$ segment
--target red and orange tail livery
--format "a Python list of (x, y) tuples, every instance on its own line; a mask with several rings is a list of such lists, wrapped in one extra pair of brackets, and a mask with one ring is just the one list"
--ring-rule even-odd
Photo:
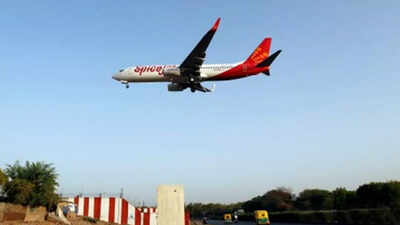
[(254, 65), (257, 65), (263, 61), (268, 58), (270, 50), (271, 42), (272, 39), (270, 38), (265, 38), (258, 46), (253, 52), (247, 59), (245, 62), (246, 63)]

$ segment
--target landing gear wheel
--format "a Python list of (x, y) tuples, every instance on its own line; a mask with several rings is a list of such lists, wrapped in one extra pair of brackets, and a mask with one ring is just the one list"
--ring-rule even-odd
[(195, 91), (195, 89), (193, 88), (191, 88), (191, 92), (194, 93)]
[(129, 84), (124, 85), (127, 87), (125, 88), (129, 88)]

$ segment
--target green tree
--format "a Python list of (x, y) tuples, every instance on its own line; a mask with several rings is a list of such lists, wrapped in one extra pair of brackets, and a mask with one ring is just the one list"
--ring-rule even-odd
[(384, 201), (386, 206), (392, 208), (400, 208), (400, 182), (398, 181), (389, 181), (391, 182), (386, 182), (383, 186), (382, 190), (384, 195)]
[(34, 186), (33, 184), (26, 180), (16, 178), (11, 181), (6, 183), (4, 188), (7, 197), (7, 201), (10, 202), (17, 204), (28, 205), (29, 202), (32, 197), (32, 194)]
[(223, 215), (223, 214), (228, 212), (231, 213), (241, 208), (242, 203), (238, 202), (240, 203), (225, 204), (213, 203), (204, 204), (200, 203), (191, 203), (186, 206), (186, 211), (187, 209), (190, 213), (192, 217), (196, 217), (197, 218), (205, 216), (212, 218), (217, 218), (221, 219)]
[(0, 169), (0, 187), (5, 185), (8, 180), (8, 178), (4, 172)]
[(346, 188), (336, 188), (332, 193), (334, 209), (342, 209), (340, 210), (346, 209), (347, 205), (346, 206), (347, 196), (347, 192)]
[(288, 188), (283, 187), (279, 187), (279, 188), (274, 189), (265, 193), (264, 195), (260, 196), (258, 196), (248, 201), (243, 204), (243, 209), (247, 211), (248, 212), (252, 212), (256, 210), (262, 209), (266, 209), (272, 211), (283, 211), (293, 209), (293, 200), (294, 196), (291, 190)]
[(247, 212), (252, 212), (259, 209), (263, 209), (263, 201), (262, 196), (257, 196), (243, 203), (243, 209)]
[(368, 184), (360, 185), (356, 192), (360, 203), (360, 206), (364, 208), (378, 208), (385, 207), (396, 208), (400, 208), (400, 181), (390, 181), (388, 182), (373, 182)]
[(263, 205), (265, 210), (266, 209), (273, 211), (284, 211), (288, 210), (293, 209), (293, 196), (294, 196), (292, 192), (289, 188), (280, 187), (280, 188), (275, 189), (268, 192), (264, 195), (264, 201)]
[(342, 210), (347, 209), (358, 208), (359, 206), (357, 199), (356, 192), (347, 190), (344, 188), (340, 187), (332, 191), (333, 204), (333, 208), (336, 209)]
[(351, 209), (360, 208), (360, 205), (359, 200), (357, 196), (356, 191), (347, 191), (346, 196), (346, 209)]
[(333, 207), (333, 202), (332, 195), (329, 191), (320, 189), (306, 189), (300, 193), (298, 199), (297, 197), (296, 202), (295, 204), (298, 209), (305, 210), (319, 210), (332, 209)]
[(23, 167), (18, 161), (12, 165), (8, 165), (5, 171), (10, 180), (4, 187), (4, 191), (9, 202), (33, 206), (45, 206), (49, 209), (53, 207), (57, 204), (59, 198), (56, 193), (56, 189), (58, 185), (57, 180), (58, 175), (52, 165), (42, 162), (31, 162), (27, 161)]
[(8, 180), (8, 178), (2, 170), (0, 168), (0, 201), (4, 201), (3, 191), (4, 187)]
[(357, 191), (356, 191), (358, 199), (359, 199), (360, 205), (363, 208), (376, 208), (385, 207), (385, 200), (384, 202), (385, 197), (383, 191), (384, 183), (380, 182), (372, 182), (368, 184), (364, 184), (358, 187)]

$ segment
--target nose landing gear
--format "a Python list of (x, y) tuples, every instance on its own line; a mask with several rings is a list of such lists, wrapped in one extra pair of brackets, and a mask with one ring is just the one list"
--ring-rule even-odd
[(124, 84), (126, 88), (129, 88), (129, 82), (127, 81), (121, 81), (122, 84)]

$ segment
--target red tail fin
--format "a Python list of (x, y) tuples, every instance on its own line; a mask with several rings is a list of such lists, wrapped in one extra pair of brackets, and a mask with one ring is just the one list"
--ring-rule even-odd
[(272, 38), (265, 38), (253, 52), (248, 58), (245, 62), (251, 64), (256, 65), (258, 64), (267, 58), (269, 55), (271, 43)]

